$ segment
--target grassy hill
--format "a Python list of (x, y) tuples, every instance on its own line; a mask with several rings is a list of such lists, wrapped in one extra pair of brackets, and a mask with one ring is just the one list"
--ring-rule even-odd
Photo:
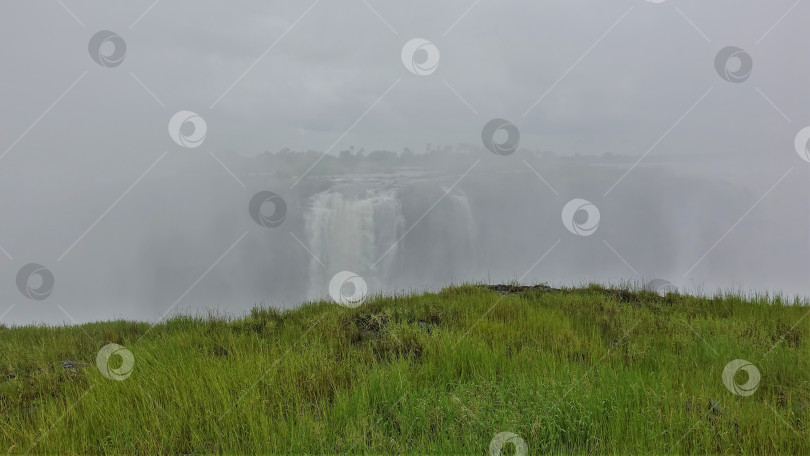
[[(567, 289), (468, 286), (419, 295), (371, 298), (355, 310), (320, 301), (285, 313), (259, 307), (241, 319), (176, 317), (152, 328), (148, 323), (113, 321), (66, 327), (17, 327), (0, 329), (0, 452), (165, 454), (172, 453), (427, 453), (485, 455), (511, 436), (501, 455), (527, 450), (529, 454), (662, 454), (667, 453), (810, 454), (807, 426), (810, 415), (810, 340), (808, 310), (776, 299), (723, 296), (704, 298), (599, 287)], [(723, 369), (737, 358), (751, 363), (734, 376)]]

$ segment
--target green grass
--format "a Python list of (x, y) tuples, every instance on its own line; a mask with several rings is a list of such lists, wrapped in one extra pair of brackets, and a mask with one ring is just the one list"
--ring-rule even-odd
[[(421, 295), (371, 298), (356, 310), (321, 301), (283, 314), (263, 307), (238, 320), (218, 316), (173, 318), (150, 329), (149, 323), (118, 321), (63, 327), (15, 327), (0, 330), (0, 452), (92, 454), (262, 453), (489, 454), (490, 440), (500, 432), (514, 432), (526, 442), (530, 454), (662, 454), (667, 453), (810, 454), (807, 425), (810, 415), (810, 355), (807, 310), (777, 298), (726, 296), (708, 298), (591, 287), (556, 291), (529, 290), (502, 296), (483, 287), (469, 285)], [(724, 365), (738, 357), (752, 362), (762, 374), (758, 390), (749, 397), (732, 394), (721, 381)], [(132, 375), (123, 381), (107, 379), (96, 366), (96, 354), (107, 343), (123, 344), (135, 357)], [(77, 361), (78, 369), (63, 369), (63, 360)], [(122, 362), (113, 355), (110, 366)], [(746, 373), (735, 378), (744, 384)], [(511, 454), (511, 444), (501, 454)]]

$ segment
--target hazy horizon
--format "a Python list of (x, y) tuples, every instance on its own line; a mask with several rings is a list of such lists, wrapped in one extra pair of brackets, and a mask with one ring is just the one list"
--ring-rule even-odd
[(352, 2), (164, 2), (151, 0), (112, 4), (65, 0), (49, 3), (17, 2), (4, 5), (0, 123), (0, 324), (79, 322), (120, 318), (156, 321), (173, 312), (211, 308), (237, 315), (257, 303), (288, 309), (307, 299), (331, 297), (330, 280), (346, 270), (362, 278), (371, 294), (477, 280), (572, 283), (668, 280), (683, 290), (739, 289), (810, 297), (810, 129), (809, 60), (803, 51), (810, 32), (801, 22), (810, 5), (794, 1), (577, 1), (530, 4), (475, 0), (397, 4), (368, 0)]

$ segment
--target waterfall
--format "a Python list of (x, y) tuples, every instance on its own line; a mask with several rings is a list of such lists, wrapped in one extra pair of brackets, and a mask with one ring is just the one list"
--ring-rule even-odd
[(410, 230), (401, 243), (403, 249), (400, 254), (402, 268), (397, 276), (402, 286), (438, 285), (474, 279), (478, 270), (478, 241), (477, 227), (482, 222), (475, 220), (471, 203), (466, 193), (460, 188), (451, 188), (445, 185), (429, 186), (410, 187), (405, 199), (407, 224)]
[(394, 188), (358, 188), (354, 186), (341, 185), (310, 197), (309, 208), (304, 217), (305, 229), (311, 251), (317, 259), (313, 257), (310, 262), (309, 299), (324, 297), (331, 276), (339, 271), (348, 270), (364, 276), (371, 293), (379, 291), (388, 280), (392, 265), (397, 254), (397, 241), (403, 230), (404, 221), (398, 191)]
[[(452, 214), (463, 229), (461, 236), (462, 242), (467, 243), (466, 247), (472, 254), (473, 259), (477, 256), (477, 247), (476, 243), (477, 235), (475, 227), (476, 225), (473, 215), (472, 208), (468, 196), (462, 190), (457, 188), (448, 195), (457, 213)], [(442, 188), (443, 191), (449, 191), (445, 188)]]

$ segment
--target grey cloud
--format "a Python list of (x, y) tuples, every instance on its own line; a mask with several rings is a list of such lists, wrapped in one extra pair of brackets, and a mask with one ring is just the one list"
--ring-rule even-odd
[[(2, 6), (0, 59), (5, 64), (0, 91), (0, 164), (0, 243), (15, 259), (0, 258), (0, 273), (11, 292), (2, 302), (18, 300), (13, 281), (21, 264), (41, 263), (53, 271), (59, 286), (46, 302), (59, 299), (82, 319), (117, 317), (157, 318), (241, 233), (250, 232), (189, 297), (189, 306), (235, 301), (229, 309), (240, 310), (263, 298), (288, 306), (317, 294), (313, 290), (334, 271), (320, 270), (289, 234), (291, 230), (307, 242), (349, 234), (312, 229), (313, 210), (340, 207), (362, 213), (371, 206), (387, 215), (398, 206), (407, 229), (478, 156), (483, 160), (434, 211), (404, 236), (385, 273), (369, 274), (370, 287), (432, 287), (454, 280), (515, 278), (562, 234), (558, 213), (568, 199), (585, 198), (597, 204), (604, 220), (589, 241), (566, 239), (548, 259), (558, 267), (539, 268), (529, 279), (571, 281), (623, 279), (633, 275), (601, 241), (607, 241), (638, 271), (698, 285), (780, 289), (792, 293), (810, 293), (804, 282), (808, 272), (806, 165), (792, 149), (795, 134), (808, 124), (806, 78), (810, 68), (805, 48), (810, 33), (803, 22), (808, 6), (801, 4), (779, 20), (795, 2), (619, 1), (495, 2), (491, 1), (397, 2), (368, 1), (384, 21), (360, 1), (321, 1), (302, 17), (312, 2), (158, 2), (132, 26), (153, 1), (110, 5), (84, 1), (57, 3), (13, 2)], [(289, 187), (303, 171), (281, 161), (260, 170), (263, 152), (285, 149), (322, 152), (334, 144), (333, 155), (352, 146), (367, 151), (457, 147), (469, 153), (432, 168), (443, 177), (393, 180), (402, 184), (394, 194), (368, 196), (369, 185), (317, 178), (337, 165), (324, 159), (295, 190)], [(290, 212), (278, 234), (256, 235), (246, 208), (251, 195), (268, 190), (284, 196)], [(508, 157), (494, 157), (481, 145), (481, 128), (493, 118), (505, 118), (520, 128), (520, 151)], [(427, 77), (410, 74), (399, 59), (403, 43), (418, 36), (436, 44), (442, 55), (436, 72)], [(183, 151), (169, 138), (167, 123), (181, 109), (199, 113), (209, 126), (203, 146)], [(751, 77), (740, 85), (723, 81), (714, 70), (715, 55), (728, 45), (750, 52), (754, 65)], [(99, 30), (112, 30), (127, 42), (127, 56), (117, 68), (100, 67), (88, 54), (88, 40)], [(60, 262), (55, 260), (166, 151), (168, 155)], [(536, 158), (544, 150), (565, 157), (614, 155), (629, 158), (583, 162)], [(724, 234), (792, 167), (793, 171), (724, 238)], [(443, 258), (458, 268), (455, 276), (429, 265)], [(721, 236), (724, 240), (686, 277), (681, 277)], [(522, 161), (534, 165), (560, 195), (554, 195)], [(650, 152), (606, 197), (605, 193), (639, 157)], [(7, 317), (23, 322), (40, 316), (32, 310)], [(359, 118), (397, 81), (396, 85), (364, 118)], [(340, 259), (340, 251), (323, 247), (322, 254)], [(352, 171), (380, 170), (365, 162)], [(313, 198), (328, 189), (342, 196)], [(382, 226), (401, 226), (394, 217)], [(373, 234), (389, 240), (390, 232)]]

